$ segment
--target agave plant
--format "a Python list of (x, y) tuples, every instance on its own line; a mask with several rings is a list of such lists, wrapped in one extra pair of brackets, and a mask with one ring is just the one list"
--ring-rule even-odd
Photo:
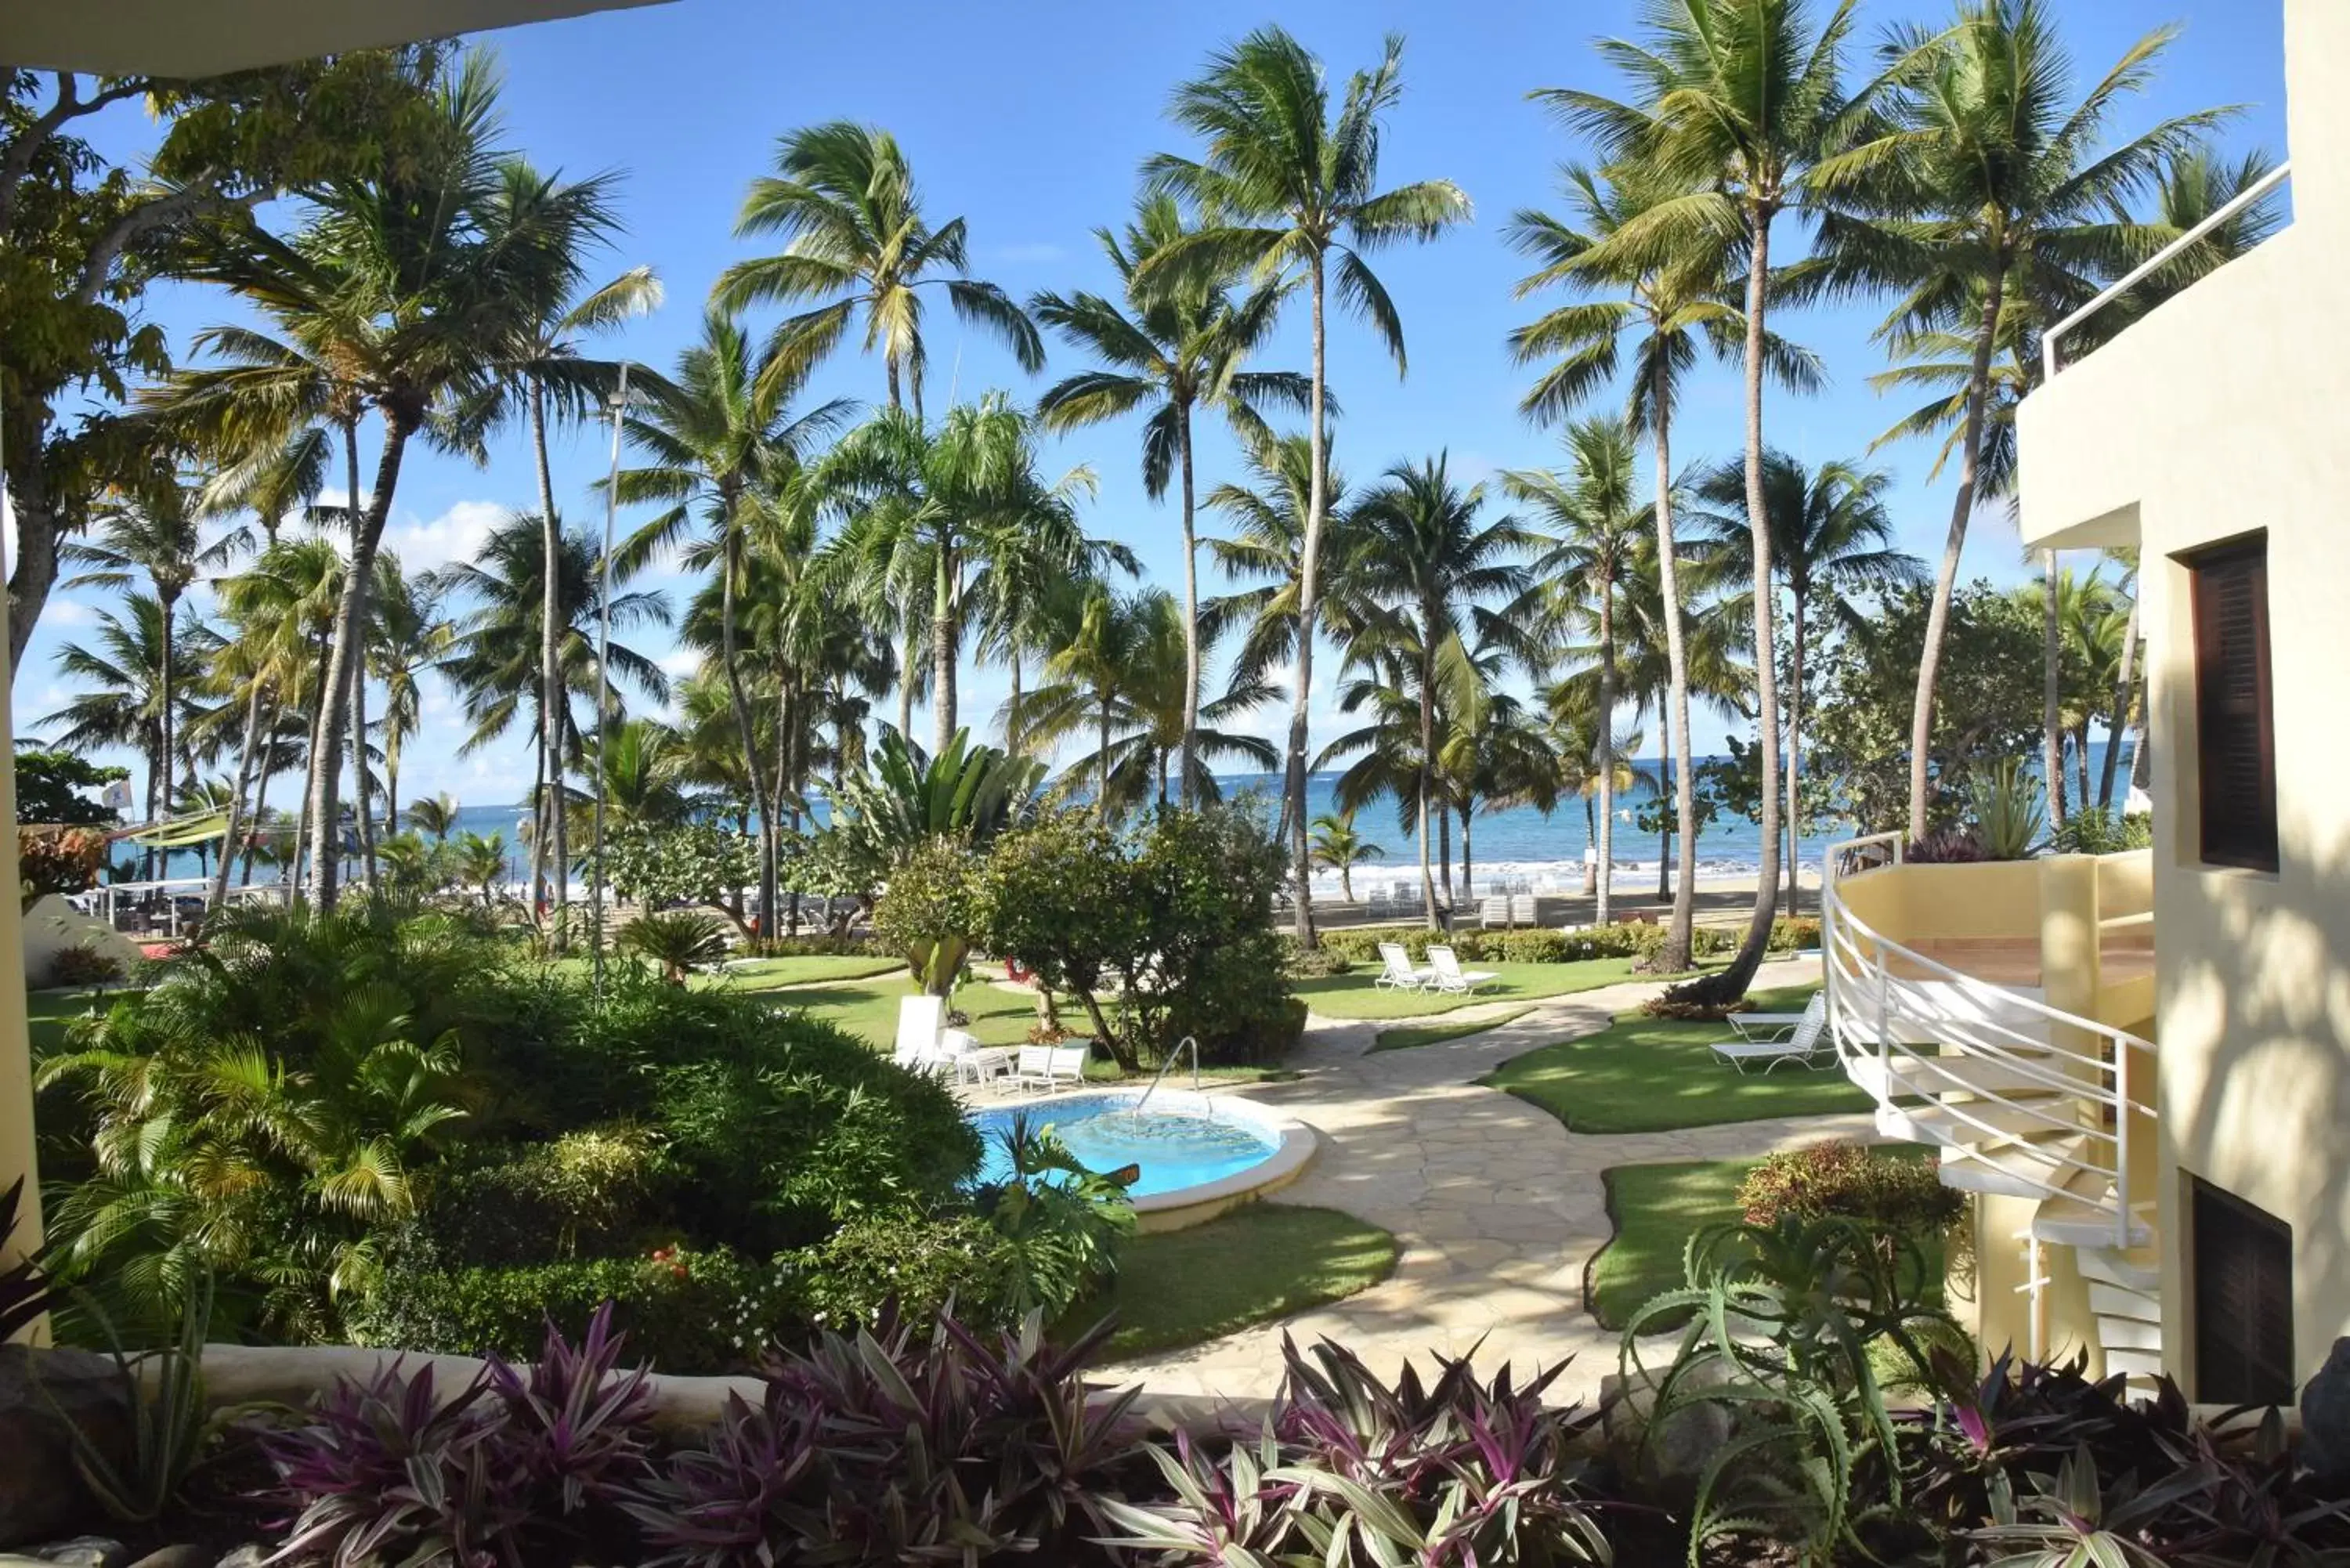
[(835, 815), (835, 831), (849, 833), (879, 864), (889, 866), (925, 838), (948, 836), (978, 846), (1032, 815), (1045, 764), (985, 745), (972, 745), (968, 730), (958, 730), (944, 749), (931, 757), (894, 731), (885, 729), (865, 768), (827, 793)]
[(683, 986), (691, 971), (714, 967), (728, 952), (728, 925), (718, 917), (702, 910), (682, 909), (641, 914), (621, 926), (615, 939), (619, 949), (652, 961), (660, 966), (664, 979), (673, 985)]
[[(0, 1343), (6, 1343), (47, 1313), (53, 1292), (39, 1252), (22, 1255), (0, 1269)], [(19, 1218), (25, 1182), (21, 1177), (0, 1192), (0, 1245), (5, 1245), (14, 1235)]]
[(2025, 772), (2020, 760), (2009, 756), (1989, 766), (1972, 781), (1971, 802), (1979, 836), (1986, 857), (2002, 862), (2027, 858), (2041, 839), (2046, 822), (2044, 793), (2038, 780)]

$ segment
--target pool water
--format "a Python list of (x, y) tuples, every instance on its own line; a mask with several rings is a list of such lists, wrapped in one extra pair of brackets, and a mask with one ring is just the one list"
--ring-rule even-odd
[(968, 1112), (966, 1119), (979, 1131), (985, 1144), (977, 1180), (1000, 1182), (1012, 1173), (1003, 1139), (1016, 1116), (1024, 1111), (1034, 1126), (1048, 1126), (1078, 1160), (1096, 1171), (1109, 1172), (1131, 1164), (1140, 1167), (1140, 1178), (1129, 1190), (1131, 1197), (1148, 1197), (1216, 1181), (1263, 1163), (1275, 1153), (1279, 1143), (1263, 1128), (1232, 1118), (1194, 1114), (1188, 1108), (1151, 1106), (1138, 1116), (1129, 1111), (1132, 1096), (1075, 1096), (1028, 1106), (993, 1107)]

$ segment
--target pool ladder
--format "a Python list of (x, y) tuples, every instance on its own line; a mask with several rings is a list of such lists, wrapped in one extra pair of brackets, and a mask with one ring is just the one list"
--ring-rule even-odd
[(1186, 1035), (1167, 1055), (1144, 1094), (1128, 1110), (1128, 1115), (1139, 1115), (1149, 1102), (1170, 1069), (1173, 1067), (1188, 1047), (1191, 1061), (1192, 1091), (1199, 1094), (1201, 1085), (1198, 1043), (1195, 1036)]

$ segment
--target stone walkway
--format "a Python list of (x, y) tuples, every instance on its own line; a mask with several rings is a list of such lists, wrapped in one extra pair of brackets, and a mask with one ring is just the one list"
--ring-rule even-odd
[[(1626, 984), (1551, 1000), (1487, 1032), (1415, 1048), (1372, 1054), (1376, 1034), (1397, 1021), (1314, 1021), (1301, 1052), (1302, 1080), (1250, 1087), (1247, 1096), (1300, 1117), (1324, 1135), (1315, 1162), (1272, 1200), (1338, 1209), (1394, 1232), (1400, 1253), (1388, 1280), (1346, 1300), (1206, 1344), (1108, 1369), (1159, 1394), (1264, 1397), (1276, 1390), (1284, 1331), (1305, 1343), (1324, 1335), (1347, 1345), (1385, 1375), (1409, 1355), (1428, 1367), (1430, 1350), (1460, 1355), (1481, 1342), (1480, 1365), (1552, 1363), (1574, 1356), (1558, 1393), (1588, 1397), (1615, 1365), (1617, 1338), (1583, 1309), (1585, 1267), (1611, 1235), (1600, 1171), (1624, 1164), (1746, 1158), (1835, 1137), (1874, 1137), (1866, 1114), (1786, 1118), (1648, 1134), (1575, 1135), (1541, 1108), (1471, 1081), (1534, 1047), (1595, 1032), (1656, 993), (1656, 984)], [(1818, 975), (1816, 961), (1765, 965), (1757, 987), (1799, 984)]]

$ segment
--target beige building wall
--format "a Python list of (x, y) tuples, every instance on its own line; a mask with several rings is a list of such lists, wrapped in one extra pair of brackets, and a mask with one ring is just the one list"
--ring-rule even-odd
[[(2184, 1234), (2186, 1178), (2196, 1174), (2290, 1223), (2295, 1249), (2294, 1317), (2297, 1360), (2305, 1376), (2350, 1327), (2350, 5), (2341, 0), (2285, 0), (2293, 224), (2265, 245), (2178, 297), (2028, 398), (2019, 413), (2022, 530), (2032, 545), (2138, 545), (2148, 648), (2157, 841), (2154, 857), (2165, 1361), (2192, 1383), (2192, 1238)], [(2199, 865), (2189, 603), (2179, 552), (2262, 528), (2267, 532), (2281, 867), (2274, 875)]]

